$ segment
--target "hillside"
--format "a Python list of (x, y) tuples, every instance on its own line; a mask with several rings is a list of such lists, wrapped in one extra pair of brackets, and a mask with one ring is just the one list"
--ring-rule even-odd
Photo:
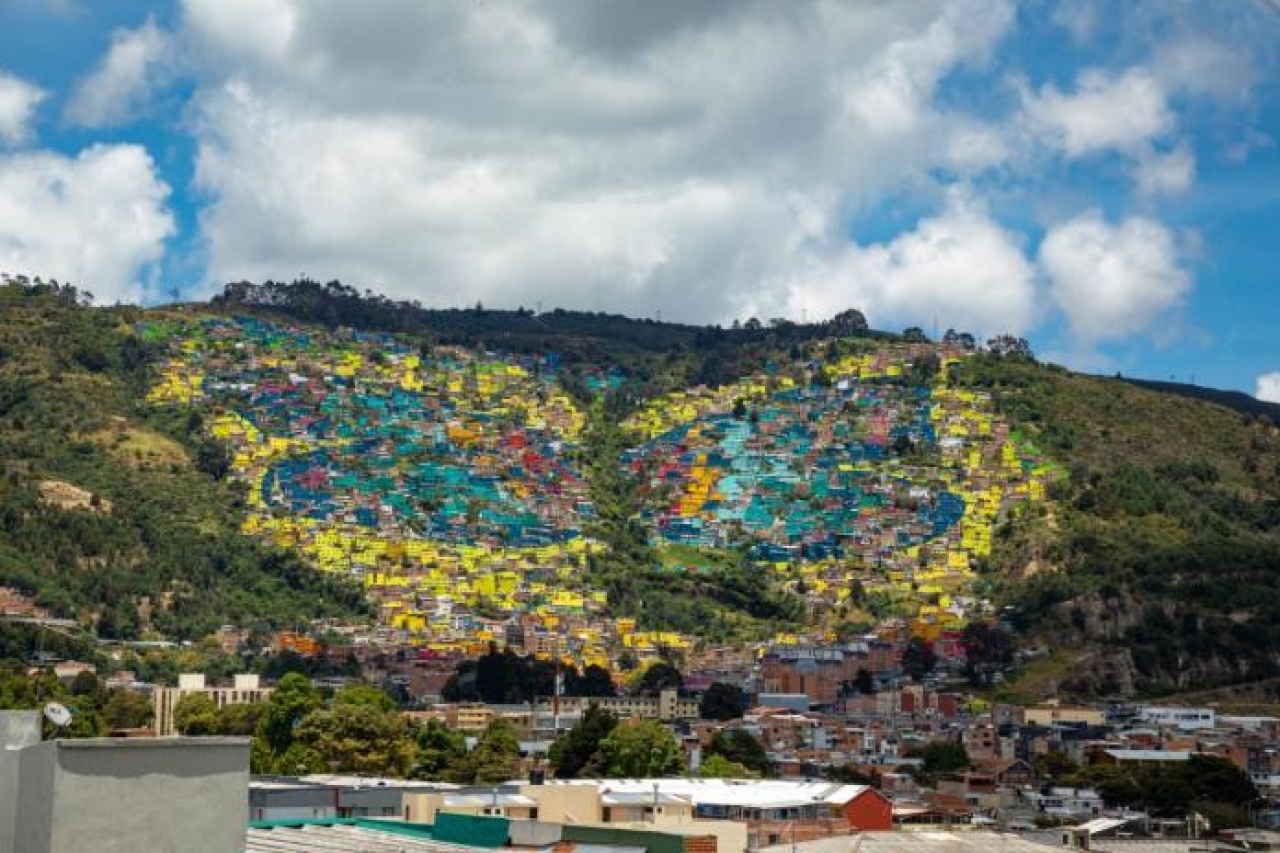
[[(854, 337), (824, 339), (794, 352), (774, 347), (761, 370), (725, 384), (687, 388), (637, 401), (625, 363), (578, 369), (578, 394), (568, 394), (560, 354), (519, 355), (446, 346), (383, 333), (295, 325), (248, 315), (204, 315), (140, 325), (145, 338), (169, 343), (150, 402), (203, 411), (211, 435), (229, 447), (229, 474), (246, 489), (245, 534), (266, 542), (295, 547), (322, 572), (360, 578), (385, 624), (440, 650), (475, 654), (515, 622), (538, 635), (557, 637), (563, 652), (585, 663), (608, 663), (624, 651), (687, 650), (699, 639), (715, 642), (844, 636), (877, 627), (934, 639), (988, 613), (989, 603), (976, 591), (976, 567), (990, 560), (996, 521), (1034, 510), (1063, 472), (995, 414), (989, 393), (950, 388), (949, 371), (973, 355), (962, 346)], [(751, 329), (744, 344), (759, 345)]]
[(432, 310), (309, 281), (287, 285), (232, 285), (209, 305), (144, 311), (79, 307), (73, 292), (12, 286), (0, 289), (0, 451), (8, 464), (0, 496), (0, 584), (111, 636), (199, 637), (222, 622), (284, 624), (326, 615), (367, 618), (439, 649), (476, 653), (516, 632), (546, 638), (583, 665), (711, 643), (847, 639), (876, 626), (883, 636), (932, 638), (998, 616), (1018, 632), (1023, 648), (1052, 647), (1054, 654), (1032, 658), (1007, 694), (1156, 694), (1276, 676), (1280, 618), (1280, 439), (1270, 421), (1208, 402), (1034, 363), (1011, 340), (986, 353), (958, 334), (941, 343), (869, 331), (856, 311), (819, 324), (753, 323), (727, 330), (565, 311)]
[(1033, 689), (1111, 695), (1156, 694), (1266, 679), (1280, 673), (1280, 590), (1280, 435), (1271, 422), (1200, 400), (1138, 388), (1126, 381), (1080, 376), (1055, 367), (980, 357), (957, 374), (963, 384), (993, 391), (1005, 416), (1069, 469), (1070, 475), (1056, 491), (1049, 524), (1003, 526), (999, 535), (1004, 598), (1014, 609), (1014, 620), (1030, 639), (1056, 649), (1055, 666), (1037, 667)]
[[(133, 332), (140, 313), (134, 309), (89, 309), (77, 304), (74, 290), (8, 285), (0, 287), (0, 518), (0, 587), (53, 615), (76, 618), (105, 638), (200, 638), (227, 621), (287, 625), (325, 614), (351, 616), (364, 609), (351, 587), (319, 576), (289, 551), (258, 546), (236, 533), (242, 499), (234, 485), (218, 478), (225, 463), (221, 448), (206, 435), (199, 413), (186, 410), (159, 410), (143, 402), (151, 381), (152, 346)], [(29, 634), (6, 630), (6, 645), (28, 643)], [(0, 659), (23, 651), (4, 647)]]

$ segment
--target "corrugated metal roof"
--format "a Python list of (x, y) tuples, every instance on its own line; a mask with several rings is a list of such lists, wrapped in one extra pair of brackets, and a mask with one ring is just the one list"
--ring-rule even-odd
[(303, 826), (264, 828), (249, 828), (247, 835), (246, 853), (475, 853), (477, 848), (437, 841), (364, 826), (312, 824)]
[[(794, 844), (795, 853), (905, 853), (1045, 853), (1062, 849), (1058, 843), (1048, 844), (1015, 834), (975, 830), (937, 831), (912, 831), (863, 833), (853, 836), (838, 836)], [(792, 853), (793, 845), (786, 843), (759, 849), (761, 853)]]
[(1189, 759), (1192, 753), (1189, 751), (1169, 750), (1131, 749), (1106, 749), (1105, 753), (1119, 760), (1144, 761), (1185, 761)]
[(818, 803), (843, 805), (871, 788), (864, 785), (844, 785), (825, 782), (806, 782), (779, 780), (618, 779), (599, 781), (600, 792), (610, 794), (653, 794), (655, 787), (660, 794), (669, 794), (689, 801), (696, 805), (717, 805), (762, 808), (794, 807)]

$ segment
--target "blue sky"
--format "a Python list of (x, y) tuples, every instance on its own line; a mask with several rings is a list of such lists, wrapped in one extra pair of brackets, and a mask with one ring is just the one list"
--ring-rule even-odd
[(389, 0), (182, 0), (174, 3), (11, 0), (0, 5), (0, 28), (11, 35), (0, 63), (0, 270), (76, 281), (104, 302), (205, 297), (230, 278), (332, 277), (426, 304), (559, 305), (723, 324), (747, 316), (815, 318), (859, 306), (878, 327), (924, 326), (1026, 334), (1041, 355), (1074, 367), (1235, 388), (1280, 400), (1280, 248), (1280, 5), (1273, 3), (916, 1), (870, 4), (571, 0), (419, 5)]

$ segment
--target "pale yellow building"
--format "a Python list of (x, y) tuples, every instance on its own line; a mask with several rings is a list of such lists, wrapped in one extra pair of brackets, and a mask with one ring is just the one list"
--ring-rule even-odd
[(1054, 703), (1048, 703), (1021, 709), (1021, 724), (1047, 726), (1057, 723), (1069, 723), (1093, 725), (1102, 725), (1105, 721), (1105, 713), (1099, 709), (1081, 706), (1065, 706)]
[(273, 688), (261, 686), (259, 676), (255, 674), (235, 674), (232, 686), (211, 687), (207, 685), (205, 675), (200, 673), (181, 673), (177, 687), (156, 687), (151, 695), (154, 714), (154, 729), (157, 736), (171, 736), (177, 734), (174, 724), (174, 711), (179, 701), (187, 695), (203, 694), (209, 697), (218, 709), (231, 705), (265, 702), (273, 692)]

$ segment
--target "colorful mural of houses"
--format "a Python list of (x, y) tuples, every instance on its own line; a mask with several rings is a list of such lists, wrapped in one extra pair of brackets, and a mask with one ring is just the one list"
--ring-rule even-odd
[[(558, 383), (559, 362), (553, 354), (519, 357), (416, 345), (392, 335), (300, 328), (249, 317), (209, 317), (144, 326), (143, 336), (172, 347), (149, 397), (154, 404), (198, 408), (210, 433), (227, 445), (233, 475), (247, 490), (243, 532), (268, 544), (300, 550), (319, 570), (356, 578), (376, 605), (382, 624), (431, 649), (471, 653), (516, 632), (540, 654), (605, 662), (622, 649), (643, 655), (690, 647), (693, 639), (609, 617), (607, 595), (588, 583), (587, 561), (603, 547), (586, 535), (595, 513), (578, 459), (586, 415)], [(759, 571), (772, 574), (823, 611), (872, 592), (894, 602), (914, 633), (935, 637), (962, 624), (975, 607), (974, 565), (990, 556), (997, 525), (1043, 500), (1058, 470), (996, 415), (989, 395), (950, 386), (947, 372), (964, 354), (934, 347), (884, 344), (876, 350), (781, 370), (773, 366), (722, 387), (685, 389), (648, 402), (623, 425), (637, 441), (617, 462), (642, 484), (645, 520), (659, 556), (673, 548), (695, 559), (662, 560), (670, 570), (697, 570), (696, 554), (743, 547)], [(626, 381), (620, 370), (587, 378), (587, 390), (604, 394)], [(937, 368), (921, 381), (916, 362), (942, 352)]]

